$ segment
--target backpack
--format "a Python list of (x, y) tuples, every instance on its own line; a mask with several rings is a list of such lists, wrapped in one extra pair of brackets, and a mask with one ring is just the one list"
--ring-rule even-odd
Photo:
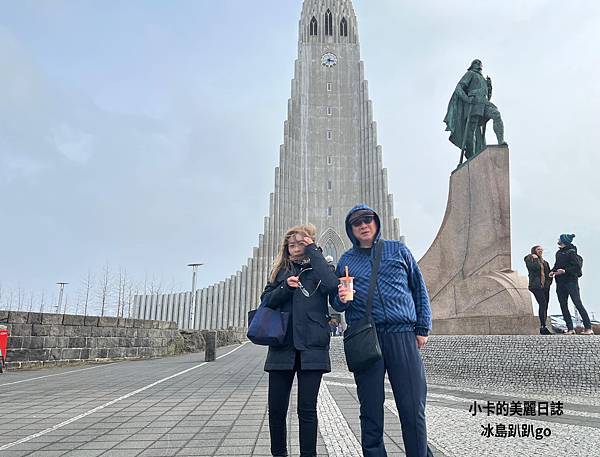
[(582, 277), (583, 259), (579, 254), (575, 253), (573, 257), (575, 262), (576, 270), (575, 272), (578, 277)]

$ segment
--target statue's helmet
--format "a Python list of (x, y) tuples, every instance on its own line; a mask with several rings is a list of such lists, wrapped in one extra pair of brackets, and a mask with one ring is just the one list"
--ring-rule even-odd
[(477, 59), (473, 60), (469, 68), (468, 68), (469, 70), (478, 69), (482, 70), (482, 64), (481, 60)]

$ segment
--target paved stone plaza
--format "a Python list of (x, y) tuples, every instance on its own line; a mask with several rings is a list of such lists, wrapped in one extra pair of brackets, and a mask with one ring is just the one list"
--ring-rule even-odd
[[(218, 361), (204, 364), (201, 353), (170, 358), (46, 370), (10, 372), (0, 376), (2, 419), (0, 423), (0, 456), (214, 456), (270, 456), (266, 405), (267, 377), (262, 368), (266, 349), (249, 344), (220, 348)], [(600, 455), (600, 399), (546, 394), (535, 397), (530, 394), (488, 392), (472, 389), (430, 385), (427, 410), (430, 440), (435, 456), (585, 456)], [(332, 353), (336, 355), (333, 372), (326, 376), (319, 400), (320, 431), (318, 449), (320, 456), (360, 456), (358, 406), (353, 379), (339, 359), (341, 338), (333, 338)], [(474, 416), (468, 410), (475, 400), (479, 403), (524, 400), (564, 401), (564, 415), (532, 418), (488, 416), (483, 413)], [(551, 436), (538, 440), (532, 437), (484, 437), (482, 424), (524, 424), (551, 429)], [(392, 395), (388, 388), (386, 406), (386, 442), (390, 456), (403, 456), (400, 430)], [(292, 456), (298, 456), (297, 421), (293, 404), (289, 429)]]

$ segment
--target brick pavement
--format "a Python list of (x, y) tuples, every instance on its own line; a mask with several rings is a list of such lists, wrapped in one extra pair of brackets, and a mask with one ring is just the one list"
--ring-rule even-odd
[[(270, 456), (266, 405), (267, 377), (262, 368), (266, 349), (247, 344), (240, 347), (220, 348), (217, 362), (205, 364), (200, 354), (160, 359), (28, 372), (10, 372), (0, 377), (0, 403), (2, 410), (0, 425), (0, 456)], [(565, 415), (548, 422), (554, 433), (552, 438), (544, 441), (526, 440), (491, 441), (480, 436), (479, 424), (467, 411), (472, 400), (512, 398), (515, 394), (488, 393), (471, 389), (430, 386), (428, 417), (430, 440), (436, 457), (482, 455), (563, 455), (567, 447), (570, 455), (587, 455), (600, 441), (600, 408), (582, 401), (567, 404)], [(360, 456), (358, 406), (353, 379), (340, 363), (335, 363), (333, 372), (325, 377), (319, 403), (320, 431), (318, 439), (319, 456)], [(387, 391), (385, 440), (389, 457), (403, 456), (400, 427), (390, 391)], [(291, 402), (289, 426), (290, 455), (298, 456), (298, 439), (295, 401)]]

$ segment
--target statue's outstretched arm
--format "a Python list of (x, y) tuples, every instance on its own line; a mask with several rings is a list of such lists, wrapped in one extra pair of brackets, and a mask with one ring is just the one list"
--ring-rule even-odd
[(488, 76), (487, 75), (486, 79), (488, 90), (488, 100), (491, 100), (492, 96), (492, 81), (490, 77)]

